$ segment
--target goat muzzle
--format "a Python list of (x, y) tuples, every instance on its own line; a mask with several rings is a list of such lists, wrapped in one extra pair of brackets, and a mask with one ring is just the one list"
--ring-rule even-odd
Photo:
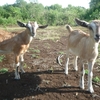
[(100, 40), (100, 35), (96, 34), (95, 37), (96, 42), (99, 42)]

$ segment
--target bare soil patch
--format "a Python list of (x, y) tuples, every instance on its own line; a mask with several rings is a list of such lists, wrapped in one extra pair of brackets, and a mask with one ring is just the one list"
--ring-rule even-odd
[[(3, 68), (8, 68), (8, 72), (4, 74), (0, 74), (0, 100), (100, 100), (100, 86), (98, 86), (94, 84), (93, 85), (95, 92), (94, 94), (90, 94), (90, 93), (86, 91), (87, 87), (87, 75), (85, 75), (85, 90), (80, 89), (79, 87), (80, 71), (80, 67), (78, 71), (74, 71), (72, 63), (73, 57), (74, 56), (70, 55), (69, 74), (70, 75), (65, 75), (64, 72), (64, 68), (58, 65), (56, 61), (56, 59), (60, 52), (66, 52), (66, 45), (67, 39), (65, 35), (64, 35), (58, 40), (50, 40), (48, 39), (42, 40), (37, 37), (38, 38), (34, 38), (27, 53), (25, 55), (25, 60), (24, 69), (26, 72), (25, 74), (21, 74), (21, 79), (19, 80), (14, 80), (14, 69), (13, 65), (14, 61), (14, 56), (13, 54), (5, 55), (6, 56), (4, 60), (0, 64), (0, 69)], [(98, 71), (97, 67), (100, 65), (96, 64), (95, 64), (93, 72), (94, 73), (94, 77), (96, 76), (100, 76), (100, 71)], [(42, 32), (38, 32), (38, 35), (42, 34), (41, 33)], [(78, 61), (78, 66), (81, 66), (79, 64), (79, 59)], [(46, 32), (42, 33), (45, 34), (46, 34)], [(87, 64), (86, 67), (87, 69)]]

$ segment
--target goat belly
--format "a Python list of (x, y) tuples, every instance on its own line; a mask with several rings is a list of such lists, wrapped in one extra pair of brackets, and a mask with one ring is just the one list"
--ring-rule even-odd
[(79, 56), (79, 52), (77, 50), (73, 49), (69, 49), (69, 52), (76, 56)]

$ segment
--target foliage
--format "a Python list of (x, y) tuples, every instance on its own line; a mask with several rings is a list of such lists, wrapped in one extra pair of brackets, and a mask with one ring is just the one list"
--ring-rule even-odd
[(40, 50), (38, 49), (29, 48), (31, 49), (29, 50), (35, 53), (40, 53)]
[(87, 20), (89, 21), (95, 19), (99, 19), (100, 17), (100, 11), (99, 13), (100, 5), (100, 0), (91, 0), (89, 4), (90, 4), (90, 8), (88, 9), (84, 9), (86, 8), (78, 6), (76, 7), (71, 5), (67, 5), (69, 6), (65, 8), (62, 8), (62, 6), (58, 4), (56, 4), (49, 6), (44, 7), (42, 4), (38, 3), (38, 1), (36, 0), (30, 0), (30, 3), (28, 3), (24, 0), (16, 0), (16, 2), (15, 3), (11, 5), (6, 5), (8, 4), (1, 6), (0, 7), (0, 25), (12, 25), (16, 24), (16, 20), (21, 20), (25, 22), (26, 21), (33, 20), (31, 21), (36, 21), (40, 24), (43, 24), (54, 25), (52, 26), (57, 25), (64, 25), (66, 24), (75, 25), (75, 23), (74, 19), (77, 17), (81, 19)]
[(100, 79), (97, 75), (94, 79), (93, 77), (93, 81), (96, 82), (100, 82)]
[(59, 54), (61, 55), (66, 54), (62, 51), (60, 51)]
[(3, 74), (8, 72), (8, 69), (7, 68), (3, 68), (1, 69), (0, 70), (0, 74)]
[(90, 8), (96, 8), (100, 6), (100, 0), (91, 0), (90, 3)]
[(27, 64), (25, 62), (23, 66), (25, 68), (27, 68)]
[(86, 68), (85, 73), (87, 76), (88, 74), (88, 70)]
[(6, 56), (2, 55), (0, 57), (0, 62), (2, 62), (5, 57)]
[(64, 8), (63, 9), (61, 5), (56, 4), (49, 6), (44, 7), (43, 5), (39, 3), (34, 1), (35, 0), (31, 0), (31, 1), (32, 2), (28, 3), (23, 0), (16, 0), (16, 2), (15, 3), (11, 5), (6, 5), (8, 4), (1, 6), (0, 7), (0, 24), (3, 25), (12, 25), (16, 24), (16, 20), (28, 21), (29, 20), (36, 21), (40, 24), (58, 25), (72, 24), (73, 25), (75, 24), (74, 19), (76, 17), (82, 17), (82, 16), (86, 10), (85, 8), (81, 7), (76, 7), (69, 5), (68, 7)]
[[(100, 78), (97, 76), (93, 78), (93, 81), (97, 83), (98, 82), (100, 82)], [(86, 76), (87, 74), (88, 76), (88, 72), (89, 73), (87, 69), (85, 71)]]
[(100, 19), (100, 10), (99, 12), (100, 6), (100, 0), (91, 0), (90, 3), (90, 9), (87, 10), (83, 17), (85, 19), (89, 20)]

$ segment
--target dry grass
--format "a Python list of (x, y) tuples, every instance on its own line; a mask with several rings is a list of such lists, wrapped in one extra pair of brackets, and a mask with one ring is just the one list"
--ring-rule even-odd
[[(37, 30), (37, 34), (36, 38), (38, 38), (42, 40), (51, 39), (52, 40), (56, 40), (60, 39), (60, 37), (65, 35), (66, 36), (68, 32), (67, 31), (66, 26), (49, 26), (45, 29), (39, 29)], [(23, 30), (26, 28), (16, 27), (18, 26), (14, 27), (0, 27), (0, 30), (4, 30), (10, 32), (18, 32)], [(75, 27), (71, 27), (74, 29), (80, 29), (88, 33), (89, 32), (86, 28), (82, 28), (82, 27), (77, 26)], [(38, 34), (39, 33), (41, 34)]]

